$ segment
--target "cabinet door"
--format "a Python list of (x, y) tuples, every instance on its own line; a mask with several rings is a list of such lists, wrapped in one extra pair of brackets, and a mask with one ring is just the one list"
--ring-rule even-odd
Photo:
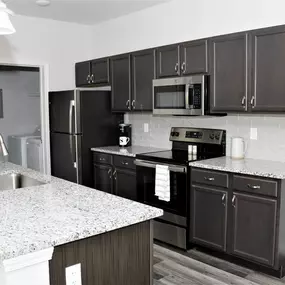
[(113, 193), (113, 180), (112, 173), (113, 175), (113, 170), (111, 166), (95, 164), (94, 167), (94, 188), (101, 191), (109, 193)]
[(152, 81), (155, 77), (155, 50), (147, 50), (132, 54), (132, 63), (133, 95), (133, 99), (132, 104), (133, 110), (142, 111), (152, 111), (153, 103), (152, 85)]
[(211, 77), (210, 84), (210, 105), (211, 111), (220, 111), (225, 112), (235, 111), (242, 112), (247, 111), (247, 100), (249, 88), (248, 83), (249, 66), (248, 63), (248, 35), (244, 33), (240, 34), (219, 37), (215, 38), (210, 41), (210, 73)]
[(93, 84), (107, 84), (110, 82), (109, 69), (109, 59), (107, 58), (102, 58), (104, 59), (99, 59), (91, 61), (91, 74), (92, 78), (91, 79)]
[(251, 195), (241, 194), (234, 192), (232, 201), (233, 213), (233, 230), (232, 253), (233, 254), (251, 261), (272, 266), (274, 266), (275, 252), (276, 230), (277, 201), (273, 199), (260, 197)]
[(75, 68), (76, 83), (76, 87), (86, 86), (89, 85), (90, 79), (90, 62), (88, 61), (86, 62), (84, 62), (76, 63)]
[(180, 64), (179, 49), (179, 45), (173, 45), (169, 46), (163, 47), (157, 49), (157, 53), (156, 60), (157, 64), (156, 65), (156, 74), (158, 78), (164, 77), (168, 77), (179, 76), (180, 74)]
[(136, 172), (123, 169), (116, 168), (114, 174), (114, 182), (115, 184), (114, 189), (114, 193), (119, 196), (132, 200), (137, 201), (138, 199), (136, 183)]
[(199, 41), (194, 41), (186, 43), (181, 44), (180, 47), (181, 65), (181, 69), (182, 75), (187, 75), (201, 73), (207, 73), (208, 71), (208, 59), (207, 40), (203, 40)]
[(124, 55), (118, 56), (111, 58), (111, 69), (112, 103), (112, 111), (131, 111), (131, 55), (129, 54)]
[(284, 71), (285, 61), (285, 28), (283, 27), (277, 27), (259, 30), (255, 32), (252, 32), (252, 37), (253, 45), (252, 43), (253, 55), (253, 91), (251, 100), (252, 106), (252, 111), (285, 111), (285, 75)]
[(191, 214), (190, 219), (191, 223), (190, 230), (190, 241), (199, 244), (222, 251), (226, 251), (226, 243), (227, 221), (227, 192), (208, 187), (192, 186), (191, 197)]

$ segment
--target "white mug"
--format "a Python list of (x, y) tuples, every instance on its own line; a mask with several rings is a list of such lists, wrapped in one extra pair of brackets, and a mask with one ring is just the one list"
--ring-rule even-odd
[(246, 151), (246, 145), (244, 139), (241, 137), (234, 137), (232, 138), (231, 155), (232, 159), (244, 159)]
[(121, 137), (120, 136), (119, 141), (120, 146), (125, 146), (129, 143), (130, 139), (131, 138), (125, 137)]

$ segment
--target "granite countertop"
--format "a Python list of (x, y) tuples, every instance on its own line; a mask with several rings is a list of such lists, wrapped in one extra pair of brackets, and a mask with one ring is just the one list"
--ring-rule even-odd
[(163, 211), (159, 209), (148, 206), (93, 189), (82, 186), (53, 177), (41, 174), (38, 172), (20, 167), (10, 163), (0, 163), (0, 175), (11, 173), (20, 173), (47, 183), (49, 184), (13, 190), (6, 190), (0, 191), (0, 260), (10, 259), (22, 255), (85, 238), (96, 235), (152, 219), (162, 215)]
[(250, 158), (241, 160), (234, 160), (229, 157), (221, 157), (201, 161), (193, 162), (189, 163), (190, 166), (214, 170), (229, 172), (244, 174), (265, 177), (270, 178), (281, 179), (285, 179), (285, 163), (267, 160), (251, 159)]
[(155, 148), (151, 147), (139, 146), (133, 146), (124, 148), (117, 146), (107, 146), (105, 147), (100, 147), (92, 148), (91, 150), (93, 151), (111, 154), (127, 156), (134, 157), (139, 154), (154, 152), (159, 151), (163, 151), (166, 149)]

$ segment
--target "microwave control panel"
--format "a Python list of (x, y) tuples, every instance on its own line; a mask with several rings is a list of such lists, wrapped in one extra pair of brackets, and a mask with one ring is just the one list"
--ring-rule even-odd
[(190, 97), (190, 105), (194, 106), (193, 107), (193, 109), (201, 109), (201, 104), (202, 88), (202, 84), (192, 84), (194, 85), (190, 85), (189, 95)]

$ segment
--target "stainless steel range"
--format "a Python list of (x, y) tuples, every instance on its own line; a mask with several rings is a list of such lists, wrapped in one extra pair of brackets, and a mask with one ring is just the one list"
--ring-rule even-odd
[[(175, 127), (171, 129), (170, 138), (172, 142), (172, 149), (167, 151), (154, 152), (145, 154), (137, 155), (136, 163), (137, 167), (137, 185), (140, 201), (146, 204), (160, 208), (164, 210), (164, 215), (154, 221), (154, 238), (161, 241), (187, 250), (187, 233), (188, 235), (187, 220), (189, 210), (190, 188), (189, 190), (190, 180), (188, 168), (189, 162), (223, 156), (226, 154), (226, 131), (213, 129), (181, 128)], [(157, 165), (168, 166), (169, 173), (170, 195), (169, 201), (160, 200), (156, 193), (155, 189), (156, 171)]]

